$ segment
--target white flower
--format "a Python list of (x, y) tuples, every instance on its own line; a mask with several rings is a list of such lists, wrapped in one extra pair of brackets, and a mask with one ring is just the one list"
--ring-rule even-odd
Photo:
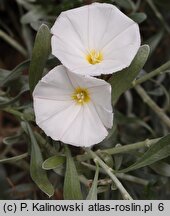
[(43, 131), (54, 140), (60, 140), (65, 143), (77, 146), (90, 146), (99, 143), (106, 137), (108, 133), (106, 128), (112, 128), (113, 116), (111, 102), (111, 86), (103, 80), (91, 77), (87, 77), (69, 72), (64, 66), (60, 65), (51, 70), (48, 74), (41, 79), (35, 88), (33, 94), (35, 115), (36, 117), (36, 122)]
[(109, 74), (120, 70), (126, 67), (128, 67), (139, 49), (140, 43), (140, 38), (139, 27), (136, 23), (121, 12), (121, 11), (111, 4), (93, 3), (93, 4), (62, 12), (51, 29), (52, 35), (52, 54), (56, 56), (68, 69), (75, 73), (94, 76), (104, 74)]

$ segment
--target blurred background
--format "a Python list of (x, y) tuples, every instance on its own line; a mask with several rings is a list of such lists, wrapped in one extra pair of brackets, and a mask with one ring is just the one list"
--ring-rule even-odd
[[(42, 23), (48, 24), (49, 28), (53, 25), (56, 18), (62, 11), (88, 4), (95, 2), (88, 0), (14, 0), (0, 0), (0, 88), (0, 160), (20, 155), (30, 151), (29, 141), (24, 132), (16, 113), (9, 112), (10, 107), (14, 107), (19, 111), (23, 113), (32, 124), (38, 134), (42, 134), (43, 138), (49, 143), (51, 148), (60, 149), (61, 144), (45, 137), (43, 133), (35, 126), (31, 95), (28, 90), (28, 73), (29, 63), (34, 43), (36, 32)], [(144, 68), (139, 75), (139, 77), (159, 67), (170, 60), (170, 0), (109, 0), (107, 1), (98, 1), (116, 5), (123, 12), (139, 24), (142, 40), (142, 44), (149, 44), (151, 50), (149, 58)], [(165, 135), (170, 131), (167, 127), (155, 114), (140, 98), (133, 88), (121, 96), (115, 107), (116, 118), (113, 133), (105, 142), (94, 147), (94, 149), (110, 148), (119, 143), (124, 144), (133, 143), (150, 138), (160, 137)], [(30, 177), (29, 168), (29, 157), (25, 156), (19, 160), (0, 161), (0, 199), (49, 199), (46, 195), (38, 189)], [(169, 157), (156, 164), (133, 171), (132, 174), (145, 180), (143, 183), (132, 183), (125, 179), (121, 180), (129, 192), (137, 199), (170, 199), (170, 159)], [(143, 86), (151, 98), (168, 114), (170, 114), (170, 106), (169, 102), (170, 94), (170, 67), (167, 72), (144, 83)], [(50, 199), (63, 199), (63, 167), (61, 167), (55, 172), (48, 172), (49, 178), (55, 188), (55, 195)], [(135, 161), (136, 156), (140, 156), (143, 152), (139, 151), (134, 154), (121, 155), (109, 158), (111, 165), (117, 167), (125, 167)], [(111, 182), (99, 189), (99, 199), (119, 199), (120, 197)], [(88, 180), (93, 179), (94, 172), (85, 167), (81, 166), (77, 170), (88, 178)], [(52, 61), (46, 66), (46, 72), (59, 62), (51, 56)], [(45, 160), (51, 153), (47, 151), (48, 147), (41, 146), (44, 158)], [(81, 149), (77, 148), (72, 148), (73, 155), (81, 154)], [(82, 187), (85, 194), (86, 193), (87, 181)], [(14, 72), (10, 77), (8, 75)]]

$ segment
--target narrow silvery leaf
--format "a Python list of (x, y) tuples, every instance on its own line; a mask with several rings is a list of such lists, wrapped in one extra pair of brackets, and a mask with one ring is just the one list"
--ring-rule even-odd
[(34, 88), (40, 79), (41, 79), (46, 62), (48, 57), (50, 53), (51, 35), (49, 29), (47, 25), (42, 24), (40, 27), (35, 39), (35, 42), (33, 50), (32, 57), (30, 65), (29, 74), (29, 83), (31, 92), (33, 92)]
[(142, 167), (150, 165), (158, 161), (159, 161), (164, 158), (168, 157), (170, 154), (170, 134), (161, 139), (154, 145), (150, 147), (148, 151), (144, 153), (142, 157), (135, 163), (129, 167), (119, 171), (120, 172), (128, 172), (132, 170), (138, 169)]
[(74, 161), (71, 155), (69, 148), (66, 146), (65, 145), (66, 161), (66, 169), (64, 183), (64, 199), (67, 200), (79, 200), (83, 199), (81, 191), (80, 184), (77, 171), (75, 165)]
[(7, 69), (0, 68), (0, 86), (2, 86), (2, 83), (4, 80), (11, 72), (10, 70), (5, 70)]
[(20, 99), (21, 95), (29, 90), (29, 86), (27, 85), (25, 85), (18, 94), (18, 95), (11, 99), (6, 100), (5, 102), (0, 102), (0, 108), (3, 108), (12, 104), (15, 102)]
[(37, 22), (45, 16), (45, 14), (43, 10), (44, 9), (39, 6), (36, 7), (35, 5), (34, 8), (25, 14), (21, 17), (21, 23), (24, 24), (29, 24), (33, 22)]
[(28, 153), (25, 153), (23, 154), (9, 158), (2, 159), (1, 158), (0, 163), (2, 163), (15, 162), (24, 158), (28, 156)]
[(99, 167), (100, 166), (96, 165), (96, 170), (94, 179), (92, 185), (90, 189), (87, 197), (86, 200), (97, 200), (97, 189), (98, 179), (99, 171)]
[(25, 132), (29, 135), (31, 143), (31, 156), (30, 169), (30, 173), (33, 180), (40, 189), (50, 197), (54, 194), (54, 189), (52, 185), (48, 180), (46, 171), (42, 169), (43, 158), (42, 157), (41, 151), (35, 138), (31, 128), (27, 122), (22, 122), (23, 129), (25, 129)]
[(28, 68), (30, 61), (31, 60), (26, 60), (24, 61), (15, 67), (12, 71), (8, 72), (8, 75), (3, 78), (5, 79), (0, 79), (0, 86), (3, 86), (9, 82), (14, 80), (18, 78), (19, 78), (22, 73), (23, 70), (27, 68)]
[(158, 161), (160, 162), (157, 162), (149, 166), (156, 172), (156, 173), (163, 176), (170, 177), (170, 164), (164, 162)]
[[(0, 68), (0, 86), (4, 86), (5, 85), (9, 82), (15, 80), (19, 78), (24, 70), (28, 68), (30, 64), (30, 60), (26, 60), (22, 62), (18, 65), (12, 70), (11, 71), (3, 69)], [(56, 58), (52, 58), (52, 59), (47, 60), (47, 66), (52, 67), (53, 67), (60, 63), (59, 62)]]
[(65, 158), (64, 156), (60, 156), (56, 155), (54, 156), (53, 156), (45, 160), (42, 165), (42, 168), (46, 170), (54, 169), (60, 165), (64, 164), (65, 162)]
[(148, 45), (144, 45), (139, 48), (138, 52), (132, 62), (130, 66), (126, 68), (121, 71), (114, 73), (109, 80), (110, 85), (111, 83), (112, 89), (112, 101), (114, 105), (118, 99), (120, 95), (130, 88), (131, 86), (132, 81), (136, 78), (138, 74), (143, 67), (148, 57), (149, 53), (149, 47)]
[(114, 1), (118, 4), (117, 5), (126, 9), (133, 10), (135, 9), (135, 5), (133, 1), (131, 0), (116, 0)]
[(134, 13), (129, 16), (129, 17), (139, 24), (146, 20), (147, 19), (147, 15), (146, 14), (141, 12), (142, 13)]
[(12, 145), (16, 143), (19, 143), (22, 139), (21, 135), (22, 137), (21, 133), (16, 135), (3, 138), (2, 142), (7, 145)]

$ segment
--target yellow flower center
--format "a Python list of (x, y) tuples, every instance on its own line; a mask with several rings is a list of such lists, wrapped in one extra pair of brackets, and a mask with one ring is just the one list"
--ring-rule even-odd
[(86, 60), (91, 64), (96, 64), (100, 63), (103, 59), (103, 55), (101, 51), (91, 50), (86, 56)]
[(90, 96), (88, 90), (84, 88), (78, 87), (78, 89), (77, 87), (72, 95), (72, 99), (79, 105), (84, 105), (84, 104), (89, 102), (90, 100)]

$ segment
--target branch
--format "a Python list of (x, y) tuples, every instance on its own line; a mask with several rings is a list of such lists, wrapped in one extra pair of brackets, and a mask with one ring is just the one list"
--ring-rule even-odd
[[(116, 176), (121, 179), (129, 181), (134, 183), (139, 184), (146, 186), (149, 184), (149, 181), (144, 179), (142, 179), (138, 177), (133, 176), (128, 174), (120, 173), (115, 173)], [(102, 179), (98, 180), (98, 183), (104, 185), (111, 184), (112, 182), (112, 180), (110, 179)], [(96, 166), (89, 164), (90, 163), (81, 162), (81, 164), (85, 166), (94, 171), (96, 170)], [(101, 167), (100, 172), (101, 173), (105, 174), (106, 173)]]
[(113, 172), (112, 168), (108, 167), (96, 154), (97, 153), (95, 153), (88, 148), (85, 148), (85, 150), (93, 159), (95, 163), (97, 162), (105, 171), (110, 177), (119, 190), (122, 195), (123, 199), (128, 200), (133, 200), (132, 198), (126, 190), (118, 179), (113, 173)]
[(150, 107), (163, 122), (170, 128), (170, 119), (158, 105), (151, 99), (143, 88), (139, 85), (135, 87), (135, 89), (143, 101), (144, 102)]
[(142, 77), (138, 79), (133, 81), (132, 84), (131, 88), (132, 87), (136, 87), (135, 86), (140, 84), (154, 77), (155, 76), (159, 75), (163, 73), (167, 72), (168, 69), (170, 69), (170, 61), (167, 61), (167, 62), (158, 68), (154, 70), (149, 73), (146, 73), (148, 74), (142, 76)]
[[(120, 146), (107, 149), (102, 150), (98, 150), (94, 153), (98, 154), (102, 152), (112, 155), (118, 154), (125, 153), (136, 150), (142, 148), (146, 147), (148, 148), (152, 145), (153, 145), (161, 139), (162, 137), (158, 138), (152, 139), (147, 139), (143, 141), (131, 144), (127, 144), (123, 146)], [(77, 155), (76, 158), (78, 161), (85, 161), (92, 158), (90, 154), (85, 153), (84, 155)]]

